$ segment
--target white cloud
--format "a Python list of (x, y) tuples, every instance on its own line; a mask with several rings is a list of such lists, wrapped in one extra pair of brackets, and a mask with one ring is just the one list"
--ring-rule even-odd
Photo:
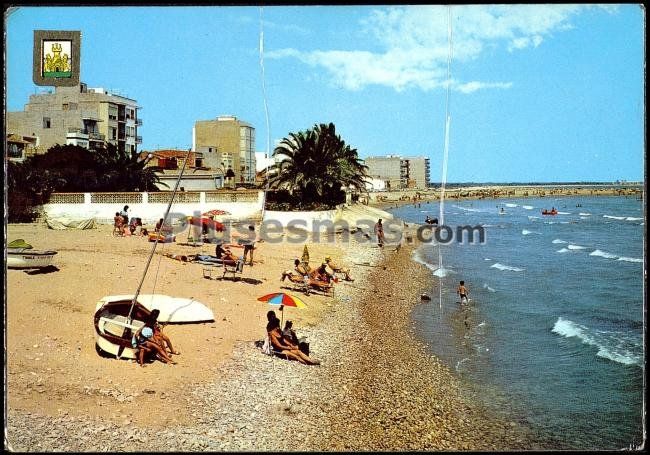
[[(295, 58), (310, 66), (325, 68), (333, 83), (351, 90), (358, 90), (370, 85), (387, 86), (399, 91), (409, 88), (428, 90), (445, 86), (450, 31), (451, 36), (453, 61), (470, 61), (476, 59), (488, 48), (502, 46), (511, 52), (540, 46), (544, 40), (556, 33), (572, 28), (570, 19), (588, 6), (584, 5), (546, 5), (484, 6), (465, 5), (451, 7), (452, 23), (451, 31), (448, 24), (449, 9), (445, 6), (417, 6), (376, 9), (361, 23), (361, 31), (372, 37), (382, 49), (379, 53), (361, 49), (301, 51), (296, 49), (282, 49), (266, 53), (267, 58)], [(490, 88), (508, 88), (512, 85), (507, 82), (470, 82), (451, 84), (452, 89), (467, 93)]]

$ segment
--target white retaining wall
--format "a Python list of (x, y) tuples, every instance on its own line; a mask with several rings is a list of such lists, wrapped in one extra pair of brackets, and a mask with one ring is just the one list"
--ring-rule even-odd
[[(95, 217), (97, 224), (112, 224), (115, 213), (121, 211), (125, 204), (129, 206), (129, 217), (141, 217), (144, 224), (155, 224), (164, 214), (167, 208), (171, 193), (61, 193), (52, 195), (49, 203), (42, 206), (43, 215), (50, 218), (66, 218), (72, 220), (82, 220)], [(227, 211), (231, 215), (217, 216), (218, 221), (254, 219), (261, 219), (264, 196), (264, 191), (244, 192), (237, 191), (229, 193), (191, 192), (177, 193), (169, 213), (182, 214), (188, 216), (202, 213), (216, 209)]]

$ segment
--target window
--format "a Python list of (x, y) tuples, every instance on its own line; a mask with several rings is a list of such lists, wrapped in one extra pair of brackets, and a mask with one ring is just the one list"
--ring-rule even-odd
[(62, 106), (62, 110), (65, 111), (69, 110), (69, 104), (67, 103), (63, 103)]
[(8, 158), (21, 159), (23, 158), (23, 149), (20, 147), (15, 143), (9, 143), (8, 146)]
[(51, 118), (47, 117), (43, 117), (43, 127), (44, 129), (48, 129), (51, 128)]

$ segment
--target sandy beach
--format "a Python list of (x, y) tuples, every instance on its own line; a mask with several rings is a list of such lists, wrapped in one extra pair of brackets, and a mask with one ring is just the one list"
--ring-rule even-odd
[(7, 240), (23, 238), (36, 248), (58, 250), (54, 263), (59, 270), (48, 273), (29, 273), (23, 270), (6, 271), (6, 448), (21, 451), (359, 450), (502, 450), (539, 447), (532, 436), (516, 422), (505, 422), (487, 414), (467, 399), (452, 372), (425, 350), (412, 334), (409, 313), (430, 278), (427, 269), (411, 260), (413, 245), (377, 247), (374, 243), (308, 243), (312, 264), (328, 255), (351, 268), (355, 281), (337, 283), (335, 297), (294, 292), (308, 304), (306, 309), (286, 308), (285, 318), (292, 319), (299, 334), (309, 337), (313, 357), (323, 362), (315, 368), (264, 355), (254, 344), (265, 336), (266, 312), (275, 308), (255, 299), (267, 293), (283, 290), (280, 276), (302, 252), (303, 245), (265, 242), (257, 248), (254, 267), (245, 267), (242, 281), (204, 278), (201, 264), (179, 262), (158, 253), (196, 254), (213, 252), (213, 246), (192, 247), (175, 243), (159, 245), (142, 292), (151, 293), (155, 281), (155, 293), (194, 298), (214, 310), (214, 323), (170, 325), (164, 329), (180, 352), (177, 366), (155, 362), (143, 368), (130, 361), (103, 358), (96, 354), (92, 319), (97, 301), (103, 296), (135, 292), (151, 246), (143, 237), (112, 238), (110, 225), (90, 230), (51, 230), (43, 223), (8, 225)]

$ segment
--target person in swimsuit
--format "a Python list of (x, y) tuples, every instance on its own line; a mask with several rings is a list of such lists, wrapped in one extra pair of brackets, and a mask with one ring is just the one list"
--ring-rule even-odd
[(468, 300), (468, 290), (465, 286), (465, 284), (463, 280), (461, 280), (459, 285), (457, 289), (457, 294), (459, 295), (461, 303), (466, 303)]

